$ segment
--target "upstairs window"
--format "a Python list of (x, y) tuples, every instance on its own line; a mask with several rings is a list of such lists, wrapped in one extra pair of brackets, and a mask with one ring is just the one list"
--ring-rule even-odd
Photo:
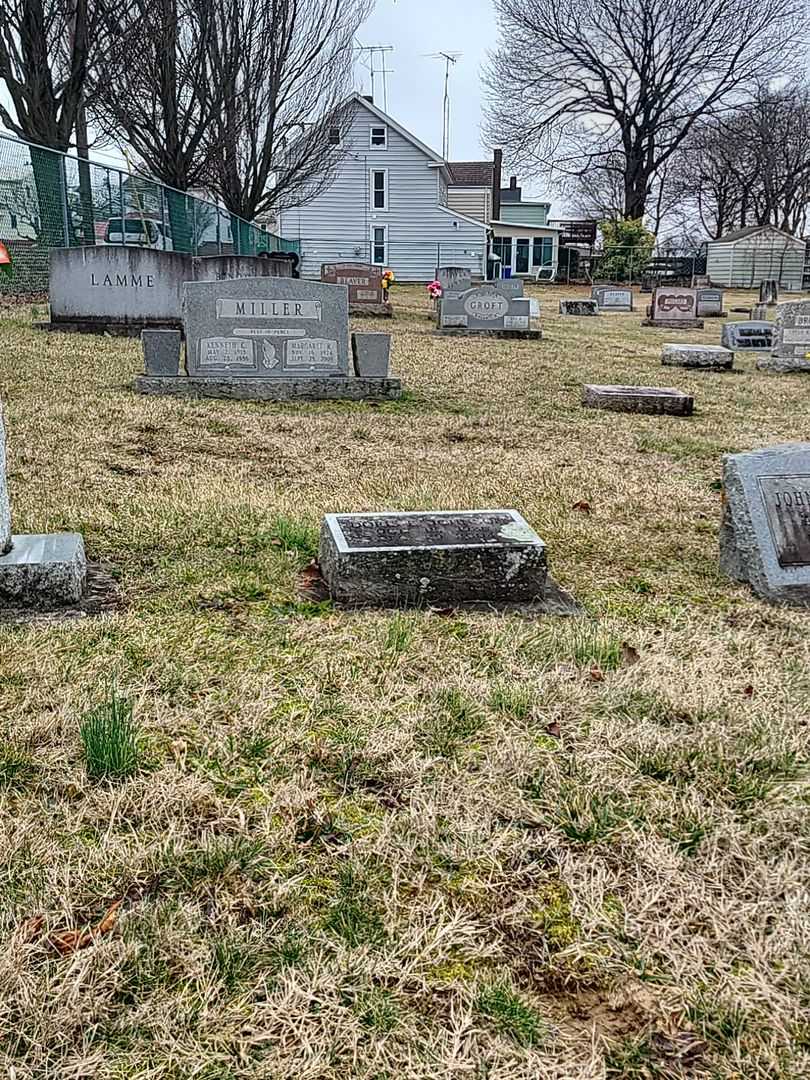
[(370, 129), (370, 147), (374, 149), (387, 149), (387, 128), (384, 126), (372, 126)]
[(328, 130), (328, 145), (340, 147), (342, 142), (340, 128), (337, 126), (330, 126)]
[(374, 210), (388, 210), (388, 197), (387, 170), (372, 170), (371, 175), (371, 208)]

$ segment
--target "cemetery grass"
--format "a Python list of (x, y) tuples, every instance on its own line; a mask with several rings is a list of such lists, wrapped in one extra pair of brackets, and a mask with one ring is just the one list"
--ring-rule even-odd
[[(393, 362), (408, 391), (399, 403), (270, 405), (135, 397), (129, 386), (139, 367), (137, 342), (34, 332), (29, 308), (2, 309), (2, 398), (6, 402), (14, 531), (77, 530), (117, 584), (117, 604), (101, 616), (4, 624), (0, 629), (0, 1063), (9, 1076), (221, 1080), (309, 1078), (796, 1078), (810, 1074), (808, 668), (807, 614), (767, 606), (717, 572), (721, 454), (808, 437), (810, 396), (802, 376), (764, 376), (744, 354), (739, 375), (661, 369), (663, 340), (719, 341), (720, 321), (688, 334), (641, 328), (641, 314), (560, 319), (556, 300), (577, 290), (543, 289), (543, 342), (435, 338), (423, 288), (396, 288)], [(585, 608), (580, 619), (452, 610), (345, 612), (305, 589), (321, 516), (331, 510), (517, 507), (548, 543), (551, 571)], [(696, 395), (694, 418), (635, 416), (580, 409), (582, 382), (669, 384)]]

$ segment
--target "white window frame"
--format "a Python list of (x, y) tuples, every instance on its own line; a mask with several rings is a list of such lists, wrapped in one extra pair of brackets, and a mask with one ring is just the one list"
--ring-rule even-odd
[[(372, 225), (370, 235), (370, 264), (378, 266), (385, 266), (388, 261), (388, 225)], [(383, 231), (383, 259), (379, 261), (375, 260), (375, 249), (378, 245), (376, 241), (375, 236), (377, 230)]]
[[(339, 125), (329, 125), (327, 135), (328, 145), (333, 147), (342, 148), (343, 142), (343, 134)], [(334, 131), (337, 131), (338, 138), (337, 142), (333, 142), (331, 136)]]
[[(370, 169), (370, 208), (373, 213), (378, 212), (386, 212), (389, 208), (389, 198), (388, 169)], [(382, 174), (384, 179), (383, 186), (384, 205), (380, 207), (375, 206), (374, 198), (375, 194), (375, 189), (374, 178), (377, 173)]]
[[(369, 130), (369, 149), (376, 151), (382, 151), (387, 149), (387, 125), (372, 125)], [(373, 136), (375, 131), (383, 131), (383, 142), (380, 146), (373, 142)]]

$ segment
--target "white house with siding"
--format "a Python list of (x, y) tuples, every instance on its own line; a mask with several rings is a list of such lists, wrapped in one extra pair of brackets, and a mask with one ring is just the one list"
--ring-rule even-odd
[(713, 284), (726, 287), (747, 288), (757, 287), (763, 280), (776, 279), (780, 288), (790, 291), (801, 291), (804, 270), (806, 242), (772, 225), (753, 225), (731, 232), (707, 243), (707, 256), (706, 273)]
[(330, 137), (339, 138), (345, 151), (332, 184), (304, 205), (280, 212), (278, 230), (285, 239), (300, 241), (302, 276), (319, 277), (321, 263), (361, 259), (393, 270), (399, 281), (431, 281), (437, 265), (467, 266), (473, 274), (482, 275), (486, 270), (487, 224), (448, 205), (448, 186), (453, 180), (448, 163), (361, 94), (355, 95), (356, 106), (348, 131), (335, 131)]

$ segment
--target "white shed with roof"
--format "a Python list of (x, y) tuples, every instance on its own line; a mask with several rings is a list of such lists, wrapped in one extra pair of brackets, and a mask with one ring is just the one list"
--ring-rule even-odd
[(707, 243), (707, 258), (706, 273), (713, 284), (730, 288), (755, 288), (764, 280), (775, 279), (781, 289), (788, 291), (801, 291), (805, 259), (805, 242), (772, 225), (753, 225), (731, 232)]

